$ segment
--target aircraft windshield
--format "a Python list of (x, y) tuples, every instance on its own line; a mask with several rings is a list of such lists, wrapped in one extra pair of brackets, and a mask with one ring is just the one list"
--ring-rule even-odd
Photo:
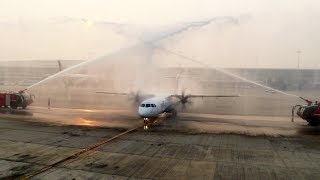
[(140, 107), (156, 107), (156, 105), (154, 104), (141, 104)]

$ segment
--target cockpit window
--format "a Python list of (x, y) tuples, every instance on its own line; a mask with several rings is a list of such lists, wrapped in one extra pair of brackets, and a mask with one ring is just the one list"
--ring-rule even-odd
[(141, 104), (141, 107), (145, 107), (145, 104)]
[(155, 107), (155, 105), (153, 104), (151, 104), (151, 107)]
[(146, 107), (150, 107), (150, 104), (146, 104)]

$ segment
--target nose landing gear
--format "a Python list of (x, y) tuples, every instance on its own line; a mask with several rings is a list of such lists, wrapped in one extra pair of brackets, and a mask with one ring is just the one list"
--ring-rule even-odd
[(150, 123), (150, 122), (149, 118), (144, 118), (144, 125), (146, 125)]
[(165, 117), (158, 117), (156, 118), (143, 118), (144, 122), (144, 130), (150, 129), (151, 126), (157, 126), (161, 124), (163, 122), (164, 118)]
[(144, 130), (146, 130), (150, 127), (147, 126), (150, 124), (150, 119), (148, 118), (144, 118)]

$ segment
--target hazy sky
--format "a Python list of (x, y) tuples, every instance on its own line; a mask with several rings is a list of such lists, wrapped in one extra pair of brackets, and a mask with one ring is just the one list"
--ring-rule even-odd
[(201, 58), (211, 61), (219, 66), (228, 66), (253, 67), (257, 66), (264, 67), (293, 68), (297, 66), (297, 50), (301, 50), (301, 68), (320, 68), (320, 0), (314, 0), (186, 0), (113, 0), (53, 0), (0, 0), (0, 61), (6, 60), (77, 59), (91, 59), (105, 54), (113, 49), (126, 45), (130, 40), (120, 34), (110, 26), (103, 24), (105, 21), (118, 23), (136, 25), (139, 29), (150, 28), (156, 30), (163, 26), (171, 25), (177, 23), (201, 20), (219, 16), (239, 17), (239, 24), (231, 25), (218, 25), (187, 32), (178, 40), (167, 42), (168, 46)]

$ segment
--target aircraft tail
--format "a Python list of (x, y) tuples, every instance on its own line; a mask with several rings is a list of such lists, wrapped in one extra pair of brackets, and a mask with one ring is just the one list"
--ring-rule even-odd
[(59, 70), (60, 72), (61, 70), (62, 72), (63, 68), (62, 64), (60, 60), (56, 61), (58, 62)]

